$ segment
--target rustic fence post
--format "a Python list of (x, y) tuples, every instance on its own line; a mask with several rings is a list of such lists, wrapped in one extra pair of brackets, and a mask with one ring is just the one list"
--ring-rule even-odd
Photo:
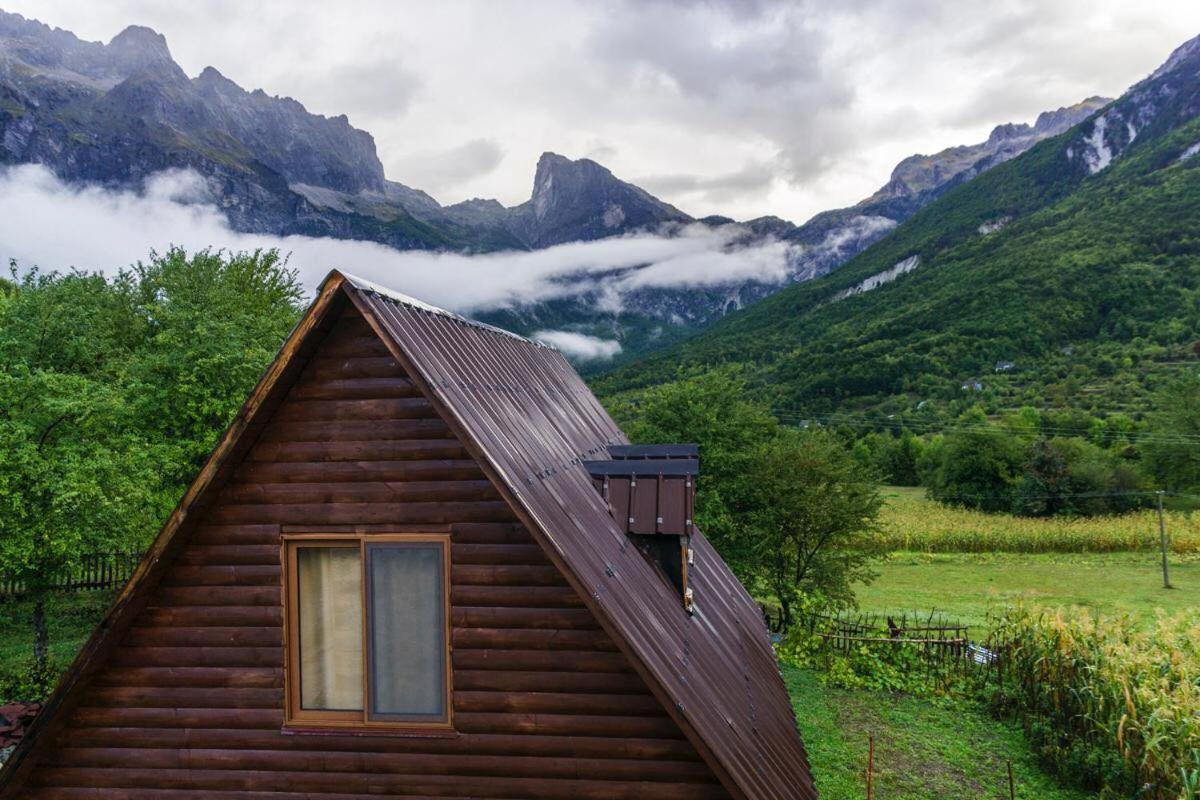
[(867, 788), (867, 800), (873, 800), (873, 771), (874, 749), (874, 739), (873, 735), (869, 735), (869, 746), (867, 770), (866, 774)]

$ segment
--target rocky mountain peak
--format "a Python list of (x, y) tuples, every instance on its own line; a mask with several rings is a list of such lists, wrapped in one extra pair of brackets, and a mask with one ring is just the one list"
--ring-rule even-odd
[(1184, 43), (1175, 49), (1164, 63), (1150, 75), (1149, 80), (1153, 80), (1162, 77), (1179, 69), (1187, 63), (1200, 58), (1200, 35)]
[(119, 33), (109, 42), (107, 49), (112, 58), (126, 71), (130, 73), (150, 67), (157, 67), (174, 64), (166, 39), (163, 35), (148, 27), (137, 25), (131, 25)]

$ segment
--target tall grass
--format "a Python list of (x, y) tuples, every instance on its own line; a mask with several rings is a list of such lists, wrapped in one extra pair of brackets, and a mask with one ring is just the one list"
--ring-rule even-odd
[(1014, 609), (997, 618), (990, 643), (1000, 659), (987, 693), (997, 711), (1022, 720), (1042, 760), (1062, 778), (1114, 797), (1137, 797), (1149, 800), (1198, 800), (1200, 790), (1200, 610), (1160, 617), (1148, 628), (1126, 617), (1097, 617), (1078, 610), (1067, 612)]
[[(1152, 550), (1159, 548), (1158, 518), (1156, 511), (1141, 511), (1120, 516), (1067, 519), (1018, 517), (1006, 514), (992, 514), (941, 505), (922, 496), (918, 490), (889, 490), (881, 518), (883, 531), (875, 542), (882, 551), (955, 552), (1083, 553)], [(1200, 553), (1200, 513), (1166, 511), (1165, 518), (1172, 551), (1177, 554)]]

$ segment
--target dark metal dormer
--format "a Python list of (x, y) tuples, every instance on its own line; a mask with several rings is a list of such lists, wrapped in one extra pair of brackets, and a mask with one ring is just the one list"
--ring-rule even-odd
[(610, 446), (612, 460), (584, 462), (596, 488), (605, 500), (613, 517), (651, 564), (657, 567), (679, 591), (687, 610), (692, 611), (692, 592), (688, 585), (688, 568), (691, 561), (690, 538), (694, 530), (695, 485), (699, 469), (697, 445)]

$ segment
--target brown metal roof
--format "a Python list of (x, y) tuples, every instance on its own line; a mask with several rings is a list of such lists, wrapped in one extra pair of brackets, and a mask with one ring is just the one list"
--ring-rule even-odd
[(793, 713), (759, 609), (706, 539), (699, 533), (691, 539), (696, 559), (688, 574), (696, 605), (693, 616), (684, 611), (673, 588), (654, 571), (615, 523), (582, 462), (607, 458), (607, 447), (629, 442), (564, 357), (555, 350), (430, 307), (351, 276), (333, 273), (413, 378), (421, 383), (461, 438), (487, 468), (519, 514), (544, 545), (731, 792), (746, 799), (817, 797)]

